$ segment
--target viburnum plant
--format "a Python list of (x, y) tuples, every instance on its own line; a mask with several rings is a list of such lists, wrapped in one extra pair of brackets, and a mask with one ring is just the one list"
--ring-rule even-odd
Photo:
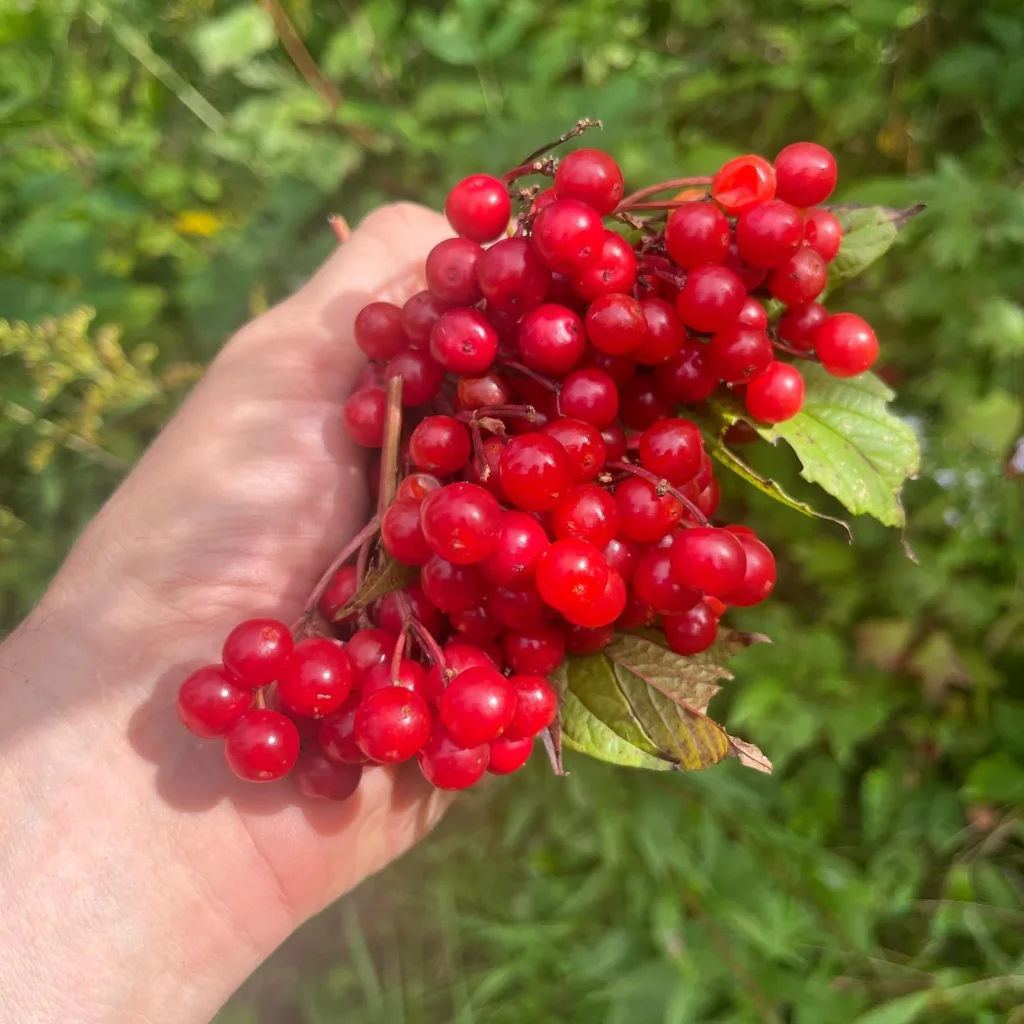
[[(706, 767), (730, 756), (765, 772), (771, 765), (757, 747), (731, 736), (706, 714), (731, 654), (760, 639), (721, 626), (728, 607), (749, 607), (769, 598), (777, 580), (774, 556), (748, 525), (711, 525), (720, 501), (715, 461), (797, 511), (818, 514), (754, 472), (729, 445), (755, 436), (791, 445), (809, 478), (855, 512), (901, 527), (900, 487), (917, 469), (918, 447), (913, 431), (884, 407), (892, 392), (868, 372), (880, 353), (874, 330), (859, 315), (826, 310), (824, 294), (882, 256), (913, 211), (824, 205), (837, 184), (837, 162), (825, 148), (806, 141), (787, 146), (772, 163), (754, 154), (728, 161), (714, 175), (662, 182), (627, 195), (616, 160), (598, 149), (579, 149), (558, 160), (549, 151), (600, 123), (585, 120), (499, 178), (477, 173), (454, 185), (444, 209), (457, 236), (435, 245), (424, 265), (427, 287), (401, 306), (373, 301), (356, 316), (355, 339), (369, 361), (343, 411), (347, 431), (358, 444), (381, 451), (371, 475), (378, 512), (325, 573), (297, 624), (257, 618), (240, 623), (225, 640), (221, 663), (195, 671), (182, 685), (177, 706), (185, 726), (201, 737), (222, 737), (229, 767), (244, 780), (273, 781), (290, 773), (306, 795), (342, 800), (356, 790), (364, 765), (417, 761), (433, 786), (456, 791), (523, 766), (540, 735), (557, 774), (563, 745), (623, 765), (661, 769)], [(549, 188), (520, 185), (529, 175), (554, 178)]]

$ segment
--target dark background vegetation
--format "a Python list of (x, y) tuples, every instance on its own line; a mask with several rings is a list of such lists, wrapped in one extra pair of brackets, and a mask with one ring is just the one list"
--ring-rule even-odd
[[(698, 775), (650, 776), (571, 757), (569, 779), (551, 779), (544, 764), (464, 798), (429, 842), (305, 928), (255, 976), (222, 1015), (231, 1024), (703, 1023), (884, 1024), (1024, 1021), (1024, 545), (1020, 486), (1005, 465), (1021, 431), (1021, 371), (1024, 348), (1024, 10), (1017, 0), (940, 3), (936, 0), (453, 0), (281, 0), (281, 6), (196, 0), (43, 1), (5, 6), (0, 26), (0, 316), (0, 510), (0, 615), (8, 627), (31, 605), (80, 527), (171, 412), (184, 387), (235, 326), (300, 284), (333, 245), (325, 214), (359, 215), (392, 196), (439, 204), (449, 183), (471, 170), (500, 171), (584, 114), (605, 119), (604, 137), (634, 185), (712, 169), (723, 157), (811, 137), (838, 152), (843, 200), (928, 205), (888, 257), (834, 300), (876, 324), (901, 412), (917, 427), (924, 447), (924, 471), (905, 493), (916, 566), (903, 557), (897, 533), (859, 522), (853, 548), (832, 526), (803, 519), (742, 485), (727, 487), (727, 518), (753, 522), (781, 555), (777, 597), (739, 620), (776, 640), (741, 655), (713, 713), (774, 758), (775, 776), (764, 779), (732, 762)], [(806, 495), (792, 459), (761, 444), (748, 457)], [(303, 39), (324, 78), (307, 82), (281, 40)]]

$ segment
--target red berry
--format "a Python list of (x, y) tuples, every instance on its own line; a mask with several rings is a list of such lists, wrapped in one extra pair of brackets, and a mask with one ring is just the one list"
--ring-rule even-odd
[(626, 584), (630, 582), (643, 549), (639, 543), (619, 537), (610, 540), (602, 550), (610, 569), (615, 569), (622, 577)]
[(731, 245), (723, 264), (735, 273), (740, 279), (748, 292), (752, 292), (761, 286), (767, 277), (768, 270), (752, 266), (744, 260), (735, 241)]
[(312, 798), (344, 801), (354, 794), (361, 780), (362, 768), (359, 764), (341, 764), (333, 761), (318, 751), (309, 750), (301, 752), (294, 767), (293, 774), (297, 786), (303, 795)]
[(408, 299), (402, 308), (402, 326), (411, 346), (424, 349), (429, 343), (430, 335), (433, 325), (448, 308), (449, 304), (444, 302), (428, 290), (422, 290)]
[(244, 713), (226, 735), (224, 746), (227, 763), (236, 776), (246, 781), (268, 782), (284, 777), (296, 762), (300, 748), (299, 734), (294, 723), (281, 712), (265, 708), (254, 708)]
[(768, 280), (768, 290), (776, 298), (788, 305), (798, 305), (811, 302), (821, 294), (827, 282), (828, 275), (827, 264), (817, 252), (805, 246), (799, 249), (787, 262), (770, 273)]
[(534, 744), (533, 736), (523, 739), (510, 739), (504, 736), (490, 743), (490, 756), (487, 771), (495, 775), (504, 775), (511, 774), (523, 767), (531, 755)]
[(488, 406), (510, 404), (512, 397), (512, 392), (507, 382), (497, 373), (492, 371), (479, 377), (462, 377), (458, 382), (456, 408), (461, 411), (466, 410), (474, 410)]
[(395, 492), (395, 501), (408, 500), (420, 503), (430, 493), (443, 485), (437, 477), (427, 473), (412, 473), (402, 479)]
[(571, 287), (578, 296), (589, 303), (604, 294), (631, 292), (637, 279), (637, 258), (629, 243), (615, 232), (610, 230), (605, 232), (598, 258), (571, 277)]
[(746, 289), (738, 275), (724, 266), (707, 264), (696, 268), (689, 272), (686, 282), (677, 300), (677, 309), (679, 316), (685, 325), (700, 333), (711, 333), (724, 329), (735, 322), (747, 297)]
[[(500, 461), (505, 445), (504, 439), (497, 436), (490, 436), (483, 441), (483, 453), (481, 457), (474, 457), (468, 465), (467, 475), (471, 481), (483, 487), (500, 501), (506, 500), (500, 484), (499, 469)], [(486, 480), (481, 474), (484, 468), (488, 470)]]
[(555, 201), (557, 197), (553, 187), (549, 187), (541, 191), (535, 196), (531, 205), (531, 213), (535, 214)]
[(425, 595), (435, 607), (446, 613), (464, 610), (478, 603), (483, 598), (485, 590), (484, 580), (479, 570), (485, 562), (474, 565), (456, 564), (434, 554), (421, 566), (420, 583)]
[(351, 616), (341, 620), (337, 619), (338, 614), (353, 597), (357, 588), (357, 572), (355, 566), (343, 566), (335, 574), (321, 595), (318, 602), (318, 608), (320, 612), (328, 622), (339, 624), (350, 621)]
[(348, 696), (352, 688), (354, 674), (349, 656), (340, 644), (328, 639), (309, 638), (296, 645), (285, 669), (277, 680), (277, 694), (283, 709), (294, 714), (317, 718), (336, 710)]
[(774, 163), (777, 197), (798, 207), (810, 207), (824, 202), (832, 193), (836, 185), (838, 172), (835, 159), (829, 151), (820, 145), (809, 142), (798, 142), (785, 147), (777, 156)]
[(730, 244), (730, 233), (729, 222), (718, 207), (709, 202), (694, 202), (670, 212), (665, 229), (665, 244), (672, 259), (682, 268), (691, 269), (703, 264), (718, 264), (724, 260)]
[(619, 355), (632, 351), (644, 341), (647, 333), (647, 323), (641, 303), (630, 296), (622, 294), (605, 294), (594, 299), (587, 312), (585, 321), (586, 333), (594, 347), (607, 354)]
[(728, 214), (736, 215), (753, 206), (772, 199), (776, 190), (776, 180), (775, 169), (762, 157), (754, 155), (745, 155), (729, 161), (720, 168), (713, 177), (711, 191), (715, 200)]
[[(602, 429), (600, 433), (600, 438), (604, 446), (605, 455), (601, 463), (619, 461), (625, 456), (627, 449), (627, 440), (625, 432), (622, 427), (616, 423)], [(577, 475), (577, 482), (587, 482), (581, 480)], [(596, 474), (585, 479), (593, 479)]]
[(386, 362), (407, 346), (409, 342), (402, 325), (402, 310), (397, 306), (388, 302), (373, 302), (362, 308), (355, 318), (354, 331), (356, 343), (368, 358)]
[(453, 306), (473, 306), (483, 297), (477, 278), (477, 267), (484, 251), (478, 243), (465, 238), (449, 238), (437, 243), (425, 258), (425, 276), (429, 290), (444, 302)]
[(442, 617), (440, 611), (429, 601), (418, 582), (412, 582), (399, 591), (393, 591), (387, 594), (380, 600), (378, 615), (379, 624), (385, 631), (396, 635), (400, 634), (410, 613), (431, 633), (436, 633), (442, 626)]
[(840, 222), (830, 211), (816, 207), (807, 211), (805, 217), (803, 239), (804, 244), (817, 252), (827, 262), (831, 262), (840, 251), (842, 239), (842, 228)]
[(252, 705), (253, 699), (252, 689), (240, 684), (222, 665), (207, 665), (196, 670), (184, 680), (177, 695), (177, 708), (180, 720), (190, 732), (203, 738), (210, 738), (225, 735)]
[(479, 243), (489, 242), (499, 237), (507, 228), (511, 215), (511, 202), (505, 185), (498, 179), (488, 175), (476, 174), (463, 179), (450, 190), (445, 203), (445, 216), (458, 235)]
[(718, 619), (704, 601), (700, 601), (683, 614), (664, 616), (662, 622), (663, 629), (670, 648), (676, 653), (684, 655), (693, 655), (705, 651), (714, 643), (718, 629)]
[(449, 622), (460, 640), (465, 643), (479, 646), (495, 640), (501, 635), (503, 626), (491, 616), (485, 605), (481, 603), (462, 611), (449, 614)]
[(360, 685), (361, 677), (375, 665), (390, 658), (398, 639), (398, 635), (379, 628), (367, 628), (355, 632), (345, 646), (345, 650), (349, 657), (353, 668), (356, 686)]
[(599, 427), (608, 426), (618, 414), (619, 396), (615, 381), (603, 370), (590, 367), (573, 370), (563, 381), (560, 396), (561, 409), (566, 417), (585, 421)]
[(537, 256), (529, 240), (525, 238), (507, 238), (499, 241), (485, 251), (476, 267), (480, 288), (489, 308), (520, 315), (541, 304), (544, 300), (551, 281), (551, 273)]
[(620, 202), (623, 192), (623, 175), (614, 159), (604, 152), (594, 149), (581, 149), (564, 155), (557, 169), (554, 180), (554, 191), (558, 199), (575, 199), (587, 204), (602, 215), (610, 214)]
[(720, 486), (717, 480), (713, 479), (697, 496), (695, 502), (699, 510), (704, 514), (705, 518), (710, 518), (717, 510), (721, 497), (720, 490)]
[(243, 622), (233, 628), (225, 640), (222, 651), (222, 661), (225, 667), (237, 681), (237, 685), (254, 689), (267, 685), (279, 678), (286, 666), (294, 648), (291, 632), (285, 624), (272, 618), (254, 618)]
[(814, 349), (826, 370), (834, 376), (844, 378), (856, 376), (868, 370), (877, 359), (879, 350), (877, 338), (869, 324), (860, 316), (850, 313), (837, 313), (825, 320), (817, 329), (814, 336)]
[(746, 410), (755, 419), (768, 423), (778, 423), (790, 419), (800, 411), (804, 398), (804, 381), (798, 370), (791, 365), (780, 362), (773, 362), (763, 371), (750, 379), (744, 397)]
[(516, 706), (516, 692), (506, 679), (491, 667), (473, 667), (465, 670), (449, 683), (440, 700), (439, 707), (440, 720), (453, 740), (466, 748), (493, 740), (500, 736), (512, 721)]
[(517, 586), (534, 577), (537, 558), (549, 543), (545, 530), (533, 517), (524, 512), (510, 510), (501, 512), (501, 526), (499, 542), (494, 551), (478, 564), (479, 573), (490, 583), (507, 586)]
[(400, 658), (397, 669), (393, 671), (393, 662), (390, 658), (370, 669), (363, 677), (360, 693), (364, 701), (373, 694), (381, 690), (393, 687), (399, 687), (416, 694), (429, 704), (432, 696), (426, 681), (426, 671), (422, 665), (407, 658)]
[(343, 421), (347, 434), (358, 444), (365, 447), (380, 447), (383, 443), (384, 425), (387, 401), (385, 391), (380, 388), (366, 388), (353, 393), (346, 401), (343, 408)]
[(700, 595), (679, 581), (673, 568), (671, 548), (654, 548), (647, 551), (638, 561), (631, 585), (635, 598), (644, 605), (661, 614), (679, 614), (689, 609), (700, 599)]
[(766, 599), (773, 591), (776, 581), (776, 564), (770, 549), (753, 534), (746, 532), (739, 532), (740, 528), (728, 527), (736, 536), (744, 550), (746, 560), (743, 580), (739, 587), (727, 595), (728, 603), (740, 607), (747, 607), (755, 605)]
[(710, 367), (706, 345), (691, 340), (677, 356), (654, 369), (654, 383), (657, 394), (667, 403), (686, 403), (691, 404), (703, 402), (713, 393), (719, 382), (719, 378)]
[(712, 371), (723, 380), (730, 383), (739, 382), (767, 368), (772, 361), (774, 355), (771, 343), (765, 332), (734, 324), (713, 335), (707, 349), (708, 362)]
[(747, 209), (739, 217), (736, 228), (736, 240), (739, 251), (744, 260), (753, 267), (770, 268), (781, 266), (794, 254), (801, 244), (804, 227), (802, 214), (796, 208), (778, 199), (774, 199)]
[(674, 418), (661, 421), (647, 429), (640, 438), (639, 447), (640, 461), (644, 468), (673, 484), (682, 484), (694, 478), (700, 470), (704, 452), (702, 436), (698, 427), (688, 419)]
[(672, 567), (679, 582), (692, 590), (706, 593), (725, 599), (742, 584), (745, 570), (745, 557), (743, 547), (729, 530), (710, 527), (698, 527), (682, 531), (676, 538), (671, 549)]
[(550, 626), (542, 626), (526, 631), (506, 630), (502, 638), (502, 650), (506, 663), (516, 674), (533, 675), (546, 675), (554, 671), (565, 657), (565, 639), (560, 630)]
[(738, 323), (758, 330), (765, 331), (768, 325), (767, 313), (763, 305), (756, 299), (748, 296), (737, 318)]
[(438, 415), (427, 417), (419, 423), (413, 431), (409, 441), (409, 456), (416, 468), (442, 476), (453, 475), (468, 462), (471, 452), (470, 434), (466, 425), (453, 417)]
[(816, 302), (790, 307), (778, 322), (778, 332), (780, 339), (799, 351), (806, 352), (813, 351), (815, 335), (818, 327), (828, 319), (829, 314), (824, 306)]
[(593, 484), (582, 484), (574, 487), (551, 511), (551, 530), (557, 538), (564, 539), (574, 537), (585, 540), (599, 548), (603, 547), (613, 539), (618, 529), (620, 514), (615, 500), (605, 489)]
[(516, 695), (515, 713), (504, 734), (507, 739), (522, 739), (534, 736), (551, 724), (557, 712), (558, 704), (557, 694), (549, 681), (542, 675), (513, 675), (508, 680)]
[(381, 521), (381, 542), (388, 554), (405, 565), (416, 566), (422, 565), (430, 558), (432, 551), (423, 532), (421, 518), (421, 502), (409, 500), (394, 502), (387, 508)]
[(476, 484), (460, 482), (449, 485), (431, 493), (421, 504), (421, 518), (424, 535), (433, 551), (448, 561), (460, 564), (471, 564), (482, 560), (496, 548), (500, 539), (501, 509), (493, 495)]
[(582, 602), (567, 606), (562, 609), (563, 614), (572, 624), (589, 628), (598, 628), (612, 624), (623, 612), (627, 599), (626, 586), (621, 576), (616, 570), (609, 568), (607, 572), (607, 581), (601, 593), (592, 602)]
[(354, 736), (354, 728), (355, 714), (361, 702), (361, 695), (354, 691), (346, 699), (339, 708), (319, 721), (317, 732), (317, 744), (328, 758), (339, 763), (348, 764), (361, 764), (367, 762), (367, 757), (356, 744)]
[(636, 430), (644, 430), (660, 420), (671, 416), (673, 411), (670, 403), (663, 398), (655, 388), (653, 376), (648, 373), (635, 375), (620, 391), (620, 418), (625, 425)]
[(632, 475), (620, 483), (616, 489), (615, 497), (621, 516), (619, 533), (624, 539), (646, 543), (655, 543), (671, 531), (680, 521), (684, 508), (677, 499), (668, 494), (658, 495), (654, 486), (647, 481)]
[(638, 367), (634, 360), (625, 355), (615, 355), (602, 352), (590, 345), (586, 351), (580, 366), (591, 366), (604, 372), (613, 380), (617, 387), (621, 387), (635, 376)]
[(647, 329), (643, 342), (630, 352), (630, 357), (645, 366), (654, 366), (665, 362), (679, 354), (686, 340), (686, 333), (672, 304), (660, 298), (645, 298), (641, 302)]
[(538, 213), (533, 222), (531, 238), (534, 248), (542, 262), (554, 272), (569, 275), (577, 274), (599, 258), (605, 234), (600, 215), (590, 206), (575, 199), (557, 199)]
[(560, 375), (573, 368), (582, 356), (587, 344), (582, 319), (568, 307), (548, 303), (540, 306), (526, 314), (519, 325), (517, 343), (521, 361), (530, 368), (541, 373)]
[(510, 502), (521, 509), (529, 511), (543, 511), (551, 509), (569, 490), (573, 483), (574, 471), (572, 460), (564, 447), (552, 437), (539, 433), (528, 433), (512, 439), (506, 446), (500, 461), (500, 480), (502, 489)]
[(445, 645), (443, 649), (448, 669), (456, 675), (473, 666), (479, 666), (496, 668), (501, 666), (491, 656), (479, 647), (454, 640), (449, 640)]
[(599, 548), (584, 540), (573, 538), (555, 540), (538, 558), (536, 572), (536, 585), (543, 599), (553, 608), (564, 611), (568, 606), (574, 608), (597, 599), (604, 592), (608, 574), (607, 564)]
[(717, 619), (720, 619), (724, 613), (728, 610), (728, 606), (724, 602), (717, 598), (706, 596), (703, 600), (703, 602)]
[(441, 725), (436, 724), (426, 744), (419, 754), (418, 759), (422, 774), (435, 788), (446, 790), (463, 790), (475, 784), (483, 775), (488, 765), (490, 750), (486, 743), (467, 748), (458, 745), (447, 733)]
[(358, 746), (369, 759), (381, 763), (398, 763), (409, 759), (423, 747), (430, 735), (431, 721), (429, 707), (423, 698), (399, 685), (378, 690), (363, 700), (356, 712), (354, 726), (354, 735)]
[[(399, 377), (403, 380), (402, 395), (402, 406), (409, 407), (423, 405), (437, 396), (444, 379), (444, 369), (425, 352), (414, 349), (408, 349), (400, 353), (389, 362), (385, 376), (389, 380)], [(381, 429), (383, 433), (383, 415)]]
[(567, 652), (583, 656), (595, 654), (607, 647), (612, 641), (614, 637), (614, 624), (593, 628), (567, 623), (564, 629)]
[(430, 337), (430, 354), (441, 367), (456, 374), (480, 374), (489, 369), (497, 353), (498, 345), (498, 335), (486, 317), (476, 309), (466, 308), (457, 308), (444, 313), (434, 324)]
[(485, 605), (490, 615), (504, 627), (516, 629), (529, 629), (543, 624), (550, 618), (551, 610), (544, 602), (532, 581), (526, 581), (521, 584), (513, 586), (496, 586), (488, 590), (485, 596)]

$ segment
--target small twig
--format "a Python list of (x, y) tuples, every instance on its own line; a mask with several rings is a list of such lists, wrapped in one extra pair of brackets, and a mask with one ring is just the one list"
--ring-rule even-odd
[(338, 554), (313, 589), (307, 600), (303, 610), (304, 616), (309, 614), (316, 606), (325, 589), (338, 570), (364, 543), (368, 546), (377, 532), (379, 524), (379, 519), (375, 515), (366, 525)]
[(379, 483), (377, 516), (381, 519), (393, 500), (397, 484), (398, 456), (402, 421), (402, 377), (396, 376), (388, 380), (384, 432)]
[(447, 676), (448, 670), (445, 658), (442, 650), (435, 639), (421, 622), (416, 617), (410, 617), (407, 624), (434, 663), (438, 668), (442, 681), (447, 682)]
[(485, 482), (490, 478), (491, 472), (484, 448), (479, 422), (475, 417), (470, 419), (469, 424), (474, 456), (478, 463), (477, 472), (481, 481)]
[[(393, 650), (390, 667), (390, 679), (392, 684), (396, 684), (401, 663), (405, 656), (407, 639), (407, 634), (409, 627), (409, 618), (407, 617), (398, 636)], [(401, 595), (403, 606), (408, 610), (410, 606), (405, 595)]]
[(513, 184), (519, 177), (527, 175), (540, 174), (553, 178), (557, 170), (559, 159), (549, 156), (539, 159), (525, 162), (502, 175), (502, 181), (510, 186), (510, 193), (521, 191)]
[(621, 471), (639, 477), (654, 486), (657, 494), (661, 496), (668, 494), (681, 503), (701, 526), (708, 526), (708, 520), (702, 511), (688, 498), (666, 480), (658, 477), (649, 471), (639, 466), (624, 462), (606, 463), (606, 469)]
[(561, 386), (556, 382), (516, 361), (512, 361), (500, 360), (498, 364), (504, 368), (521, 374), (533, 380), (542, 386), (547, 390), (557, 395), (560, 393)]
[(782, 342), (776, 341), (772, 341), (773, 348), (783, 353), (796, 357), (816, 362), (820, 361), (815, 353), (796, 349)]
[(484, 406), (474, 410), (463, 410), (454, 417), (465, 423), (477, 422), (491, 430), (490, 425), (482, 422), (486, 419), (500, 417), (523, 418), (532, 421), (536, 419), (536, 408), (531, 405), (497, 405), (495, 406)]
[(328, 218), (328, 222), (340, 246), (349, 240), (352, 233), (351, 228), (346, 220), (343, 216), (336, 214), (331, 214)]
[(599, 120), (593, 120), (588, 117), (583, 117), (571, 129), (552, 142), (543, 146), (524, 159), (523, 164), (529, 164), (553, 149), (573, 138), (580, 136), (590, 129), (595, 127), (603, 129), (603, 123)]
[(711, 184), (712, 179), (708, 176), (695, 177), (675, 179), (649, 186), (625, 197), (613, 213), (619, 213), (634, 208), (634, 204), (648, 196), (672, 189), (694, 186), (706, 186)]

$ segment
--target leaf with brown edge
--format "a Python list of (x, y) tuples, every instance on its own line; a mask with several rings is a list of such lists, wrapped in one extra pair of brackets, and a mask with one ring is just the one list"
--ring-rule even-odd
[(335, 615), (334, 621), (338, 622), (362, 610), (389, 593), (400, 590), (415, 578), (415, 570), (385, 555), (382, 564), (377, 568), (368, 569), (359, 587), (353, 596)]

